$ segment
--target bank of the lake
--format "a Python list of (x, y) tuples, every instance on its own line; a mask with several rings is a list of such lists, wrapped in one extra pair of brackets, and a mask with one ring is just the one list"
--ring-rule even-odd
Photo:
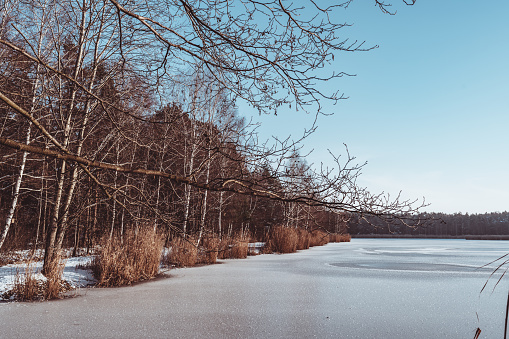
[(243, 260), (226, 260), (220, 264), (195, 268), (171, 270), (169, 278), (146, 283), (127, 288), (89, 289), (82, 291), (82, 296), (72, 299), (39, 303), (0, 303), (0, 338), (51, 337), (105, 337), (240, 338), (471, 338), (477, 326), (482, 329), (481, 338), (502, 337), (507, 285), (504, 279), (492, 294), (493, 284), (488, 285), (488, 291), (478, 294), (493, 268), (477, 268), (506, 253), (509, 243), (505, 241), (496, 242), (453, 240), (382, 239), (352, 239), (351, 243), (330, 244), (293, 254), (256, 256)]

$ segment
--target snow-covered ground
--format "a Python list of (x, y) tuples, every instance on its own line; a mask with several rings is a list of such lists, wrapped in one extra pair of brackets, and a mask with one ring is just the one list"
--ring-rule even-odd
[(261, 254), (262, 251), (265, 245), (265, 242), (255, 242), (253, 243), (249, 243), (248, 245), (248, 249), (249, 253), (256, 254)]
[[(62, 260), (65, 265), (63, 277), (73, 288), (78, 288), (87, 286), (94, 283), (95, 281), (90, 270), (81, 268), (90, 263), (92, 259), (92, 256), (86, 256), (84, 257), (73, 257)], [(0, 300), (3, 300), (2, 295), (12, 288), (17, 274), (23, 274), (27, 268), (27, 263), (18, 263), (4, 266), (0, 266)], [(35, 261), (30, 264), (30, 267), (33, 271), (37, 280), (44, 281), (47, 279), (39, 272), (42, 270), (42, 261)], [(19, 251), (16, 256), (23, 257), (25, 253)]]

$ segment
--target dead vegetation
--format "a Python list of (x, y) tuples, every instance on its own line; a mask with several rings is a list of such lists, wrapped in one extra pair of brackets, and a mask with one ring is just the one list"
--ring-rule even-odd
[(62, 262), (59, 256), (56, 261), (55, 260), (52, 268), (51, 266), (46, 276), (46, 282), (44, 292), (44, 299), (48, 300), (52, 299), (56, 299), (61, 297), (61, 293), (69, 289), (70, 285), (63, 279), (63, 274), (65, 267), (65, 262)]
[(239, 234), (235, 234), (225, 238), (221, 241), (219, 251), (218, 257), (221, 259), (240, 259), (247, 258), (248, 253), (249, 235)]
[(208, 235), (203, 237), (200, 246), (197, 246), (197, 240), (194, 236), (189, 236), (185, 238), (175, 236), (169, 243), (168, 253), (163, 258), (163, 264), (174, 267), (192, 267), (197, 265), (210, 264), (215, 264), (217, 259), (240, 259), (245, 258), (249, 255), (255, 255), (263, 253), (293, 253), (299, 250), (307, 249), (313, 246), (321, 246), (331, 242), (341, 242), (350, 241), (350, 236), (347, 234), (334, 234), (319, 230), (315, 230), (311, 232), (304, 229), (291, 227), (278, 226), (273, 228), (266, 236), (264, 246), (260, 249), (249, 246), (250, 241), (253, 241), (250, 235), (242, 234), (238, 233), (230, 236), (226, 236), (220, 239), (215, 235)]
[(351, 240), (351, 235), (349, 234), (330, 234), (329, 237), (329, 242), (337, 242), (335, 243), (344, 242), (350, 242)]
[(152, 227), (141, 227), (137, 230), (129, 230), (121, 237), (115, 237), (111, 240), (107, 236), (103, 238), (98, 255), (92, 262), (91, 267), (94, 275), (97, 280), (97, 286), (105, 287), (116, 286), (129, 285), (135, 282), (149, 279), (155, 277), (159, 272), (163, 243), (162, 237)]
[(322, 230), (316, 230), (310, 231), (300, 228), (279, 226), (274, 228), (268, 233), (264, 249), (264, 253), (269, 253), (273, 252), (280, 253), (293, 253), (299, 250), (303, 250), (315, 246), (322, 246), (330, 242), (346, 242), (350, 241), (350, 234), (341, 234), (329, 233)]
[(31, 301), (39, 299), (44, 295), (44, 287), (42, 283), (35, 278), (34, 266), (30, 262), (26, 267), (23, 273), (20, 272), (18, 268), (16, 271), (16, 275), (14, 281), (13, 288), (9, 291), (5, 293), (4, 298), (7, 299), (13, 299), (19, 301)]
[(163, 259), (163, 263), (170, 266), (181, 267), (191, 267), (195, 266), (198, 261), (198, 249), (193, 242), (193, 239), (190, 237), (184, 238), (178, 237), (174, 237), (171, 241), (169, 245), (169, 253), (165, 255)]
[(200, 248), (198, 262), (204, 264), (212, 264), (216, 263), (218, 257), (219, 251), (219, 246), (221, 242), (217, 236), (213, 235), (205, 236), (202, 242), (203, 246)]
[(269, 234), (269, 238), (266, 244), (267, 250), (278, 253), (291, 253), (296, 252), (299, 239), (299, 233), (296, 228), (291, 228), (280, 226), (273, 228)]
[(35, 267), (35, 262), (32, 260), (27, 261), (24, 269), (17, 268), (12, 288), (1, 295), (2, 298), (6, 300), (25, 301), (36, 301), (56, 299), (61, 298), (63, 293), (68, 291), (72, 288), (69, 283), (62, 279), (65, 263), (60, 262), (59, 258), (57, 267), (54, 268), (51, 275), (45, 278), (37, 277), (38, 273)]
[[(118, 236), (114, 237), (104, 236), (98, 248), (96, 256), (89, 267), (97, 280), (96, 286), (106, 287), (127, 285), (154, 277), (158, 274), (161, 263), (174, 267), (192, 267), (198, 265), (214, 264), (219, 259), (232, 259), (245, 258), (249, 255), (264, 253), (291, 253), (314, 246), (324, 245), (329, 242), (339, 242), (350, 241), (350, 234), (333, 234), (318, 230), (310, 231), (299, 228), (278, 226), (273, 228), (266, 236), (265, 242), (260, 243), (256, 247), (249, 247), (249, 243), (253, 241), (250, 235), (238, 233), (221, 238), (212, 234), (204, 235), (197, 247), (197, 238), (190, 236), (184, 238), (175, 236), (168, 244), (169, 248), (163, 257), (163, 237), (151, 227), (141, 227), (137, 230), (128, 230), (122, 237)], [(59, 258), (56, 265), (49, 270), (45, 277), (38, 277), (34, 259), (26, 259), (26, 268), (17, 270), (12, 289), (4, 293), (1, 297), (6, 300), (29, 301), (61, 298), (63, 293), (71, 289), (70, 284), (63, 280), (63, 271), (65, 266)]]
[(248, 254), (249, 235), (244, 235), (237, 234), (230, 236), (226, 236), (221, 239), (215, 235), (205, 235), (201, 241), (201, 245), (197, 247), (197, 240), (194, 236), (189, 236), (185, 238), (175, 237), (170, 241), (168, 252), (163, 258), (163, 264), (175, 267), (192, 267), (197, 265), (210, 264), (216, 263), (217, 259), (239, 259), (246, 258)]

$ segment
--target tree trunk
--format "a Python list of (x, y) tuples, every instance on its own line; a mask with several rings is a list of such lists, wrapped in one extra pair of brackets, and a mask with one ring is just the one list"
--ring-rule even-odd
[(218, 226), (218, 234), (220, 240), (222, 237), (222, 222), (223, 204), (223, 197), (224, 191), (222, 191), (218, 194), (220, 194), (219, 201), (219, 207)]
[[(4, 243), (8, 233), (17, 205), (22, 179), (24, 174), (25, 166), (28, 154), (28, 152), (23, 152), (22, 160), (19, 172), (14, 189), (13, 199), (9, 210), (3, 230), (0, 236), (0, 250)], [(27, 146), (30, 142), (31, 128), (31, 123), (30, 123), (27, 130), (26, 138), (26, 142)]]
[[(67, 225), (69, 209), (77, 180), (78, 172), (78, 166), (74, 167), (62, 217), (62, 220), (59, 219), (64, 189), (66, 168), (67, 162), (62, 159), (57, 188), (57, 194), (51, 224), (48, 230), (49, 233), (47, 237), (43, 268), (42, 273), (46, 276), (51, 275), (58, 264), (61, 248)], [(66, 109), (67, 113), (63, 130), (64, 139), (63, 146), (68, 149), (72, 135), (72, 117), (76, 99), (77, 89), (74, 85), (69, 97), (69, 105)], [(84, 52), (85, 17), (84, 12), (81, 20), (80, 33), (78, 45), (78, 51), (74, 67), (73, 77), (76, 79), (81, 68)], [(59, 90), (62, 91), (62, 77), (60, 80)], [(65, 96), (60, 93), (60, 97), (62, 100)], [(78, 148), (78, 157), (81, 150)], [(61, 108), (63, 104), (60, 102)]]
[[(202, 208), (202, 212), (200, 224), (200, 228), (199, 237), (197, 242), (197, 246), (199, 246), (203, 233), (205, 226), (205, 222), (207, 210), (207, 204), (208, 190), (205, 190), (204, 195)], [(209, 146), (207, 161), (208, 161), (207, 165), (206, 180), (206, 184), (210, 183), (209, 182), (210, 176), (210, 166), (211, 162), (210, 159), (211, 153), (210, 148)]]
[(46, 241), (43, 268), (42, 273), (47, 276), (51, 274), (51, 270), (55, 267), (59, 255), (60, 249), (57, 245), (56, 241), (59, 222), (60, 210), (62, 199), (64, 187), (65, 175), (66, 161), (62, 161), (61, 164), (60, 174), (60, 178), (58, 181), (57, 188), (56, 197), (54, 205), (50, 224), (48, 229), (48, 233), (46, 237)]

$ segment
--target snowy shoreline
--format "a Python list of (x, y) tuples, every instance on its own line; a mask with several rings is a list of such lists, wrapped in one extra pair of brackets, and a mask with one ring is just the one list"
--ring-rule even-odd
[[(63, 259), (65, 266), (63, 274), (63, 279), (68, 282), (73, 289), (83, 288), (94, 284), (95, 280), (90, 270), (82, 268), (89, 264), (92, 260), (94, 256), (82, 256), (80, 257), (70, 257), (66, 259)], [(6, 301), (13, 300), (13, 298), (7, 299), (2, 298), (2, 295), (13, 288), (17, 273), (22, 276), (27, 268), (28, 263), (17, 263), (15, 264), (9, 264), (4, 266), (0, 266), (0, 301)], [(35, 261), (30, 264), (30, 268), (33, 270), (35, 279), (43, 282), (47, 280), (41, 273), (43, 262), (41, 261)]]
[[(70, 285), (73, 290), (88, 287), (95, 285), (96, 281), (90, 269), (83, 268), (90, 264), (94, 257), (92, 254), (87, 256), (69, 257), (62, 260), (65, 265), (63, 275), (63, 279)], [(20, 263), (8, 264), (0, 267), (0, 302), (13, 301), (14, 297), (3, 298), (6, 292), (12, 289), (17, 275), (23, 275), (28, 266), (30, 251), (27, 250), (23, 251), (17, 251), (12, 254), (18, 261), (24, 261)], [(30, 264), (30, 269), (33, 271), (35, 279), (42, 282), (46, 282), (46, 277), (40, 273), (43, 265), (43, 261), (37, 259)], [(248, 247), (251, 253), (260, 254), (265, 242), (256, 242), (254, 243), (249, 243)], [(43, 257), (43, 251), (39, 250), (35, 253), (34, 257), (39, 259)], [(160, 274), (166, 272), (162, 269), (160, 269)], [(165, 248), (163, 254), (169, 251)]]

